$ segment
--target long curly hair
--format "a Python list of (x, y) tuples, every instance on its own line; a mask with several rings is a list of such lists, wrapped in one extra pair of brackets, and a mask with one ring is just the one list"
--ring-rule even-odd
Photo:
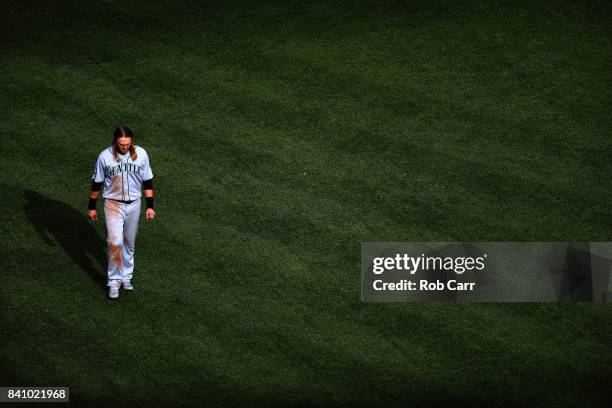
[[(129, 127), (125, 126), (117, 126), (115, 130), (113, 135), (112, 148), (114, 159), (119, 162), (119, 147), (117, 142), (119, 138), (124, 137), (129, 138), (133, 140), (133, 132)], [(136, 160), (137, 156), (134, 143), (132, 142), (129, 148), (130, 157), (134, 161)]]

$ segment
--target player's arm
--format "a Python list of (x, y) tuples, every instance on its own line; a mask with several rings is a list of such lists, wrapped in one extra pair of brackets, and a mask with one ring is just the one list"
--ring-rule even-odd
[(143, 187), (146, 203), (146, 209), (145, 213), (147, 219), (153, 219), (155, 216), (154, 203), (153, 178), (143, 181)]
[(153, 180), (153, 173), (149, 161), (148, 155), (143, 150), (144, 156), (142, 171), (142, 178), (143, 176), (142, 186), (146, 202), (146, 209), (145, 214), (147, 219), (153, 219), (155, 216), (154, 203)]
[(97, 213), (96, 208), (97, 202), (104, 179), (104, 162), (102, 156), (103, 155), (99, 155), (95, 165), (93, 173), (92, 180), (91, 190), (89, 195), (88, 214), (88, 218), (91, 220), (97, 220)]
[(88, 218), (91, 220), (97, 220), (97, 209), (96, 211), (97, 204), (97, 200), (98, 200), (102, 184), (102, 182), (97, 182), (93, 179), (91, 189), (89, 196), (88, 211)]

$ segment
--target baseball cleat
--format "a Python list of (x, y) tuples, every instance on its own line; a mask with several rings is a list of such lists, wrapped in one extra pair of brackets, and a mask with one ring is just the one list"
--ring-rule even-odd
[(115, 299), (119, 298), (119, 289), (120, 285), (113, 285), (109, 287), (109, 290), (108, 295), (110, 299)]
[(130, 281), (124, 281), (123, 284), (123, 288), (128, 291), (133, 291), (134, 289), (134, 288)]

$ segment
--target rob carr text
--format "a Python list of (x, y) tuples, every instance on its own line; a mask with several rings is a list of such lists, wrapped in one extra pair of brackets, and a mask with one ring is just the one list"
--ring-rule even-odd
[(433, 281), (429, 281), (425, 279), (421, 279), (417, 282), (406, 280), (401, 280), (397, 282), (384, 282), (381, 280), (375, 280), (373, 283), (374, 290), (379, 291), (440, 291), (444, 290), (457, 291), (473, 291), (477, 282), (458, 282), (452, 279), (445, 282), (439, 280)]

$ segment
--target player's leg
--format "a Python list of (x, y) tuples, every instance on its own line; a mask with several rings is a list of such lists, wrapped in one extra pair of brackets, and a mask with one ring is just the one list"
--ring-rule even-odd
[(121, 204), (111, 200), (105, 200), (104, 204), (105, 220), (108, 236), (107, 240), (108, 244), (108, 265), (107, 269), (108, 277), (108, 286), (110, 287), (121, 283), (121, 274), (122, 262), (121, 249), (123, 242), (123, 234), (125, 215), (125, 210), (121, 208)]
[(121, 253), (123, 262), (122, 275), (122, 280), (124, 283), (124, 288), (131, 289), (130, 281), (132, 279), (134, 267), (134, 261), (135, 243), (138, 227), (141, 205), (141, 200), (139, 199), (130, 204), (127, 205), (127, 212), (123, 232), (123, 243)]

